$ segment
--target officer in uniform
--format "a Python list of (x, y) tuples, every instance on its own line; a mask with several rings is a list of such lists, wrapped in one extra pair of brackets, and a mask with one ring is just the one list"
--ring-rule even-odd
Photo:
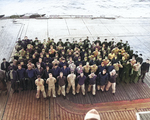
[(67, 93), (69, 93), (71, 86), (72, 88), (72, 94), (75, 95), (76, 94), (75, 91), (75, 86), (76, 74), (75, 76), (74, 71), (71, 71), (71, 75), (70, 73), (67, 77), (68, 85), (66, 92)]
[(53, 73), (49, 73), (49, 77), (46, 81), (46, 82), (48, 85), (48, 97), (51, 97), (51, 94), (52, 92), (52, 96), (55, 97), (56, 97), (55, 86), (56, 80), (57, 79), (53, 77), (52, 74)]
[(149, 59), (147, 59), (145, 63), (144, 61), (141, 66), (141, 79), (144, 84), (144, 79), (147, 72), (148, 74), (149, 70), (149, 65), (150, 67)]
[(124, 68), (123, 67), (119, 61), (118, 63), (114, 63), (113, 65), (116, 72), (117, 73), (116, 82), (118, 84), (120, 80), (119, 77), (119, 72), (120, 68)]
[(137, 63), (133, 65), (131, 78), (130, 81), (136, 83), (139, 79), (138, 80), (139, 76), (138, 72), (140, 68), (141, 67), (140, 62), (137, 62)]
[(90, 68), (91, 68), (91, 73), (95, 73), (96, 75), (98, 68), (98, 67), (95, 62)]
[(41, 79), (40, 75), (38, 75), (36, 80), (35, 81), (35, 85), (36, 83), (37, 89), (36, 98), (39, 99), (40, 95), (40, 90), (42, 93), (44, 98), (46, 98), (46, 95), (44, 85), (44, 81), (45, 80)]
[(63, 76), (63, 72), (60, 72), (60, 74), (57, 78), (58, 82), (58, 91), (57, 92), (60, 97), (61, 92), (64, 98), (65, 99), (66, 99), (65, 88), (66, 82), (66, 78), (67, 77)]
[(85, 97), (85, 83), (86, 77), (82, 71), (79, 76), (77, 77), (78, 85), (77, 83), (77, 88), (76, 92), (79, 93), (80, 89), (81, 86), (82, 93)]
[(96, 92), (96, 81), (97, 75), (96, 75), (93, 73), (92, 73), (87, 77), (89, 77), (89, 81), (88, 92), (90, 92), (91, 91), (91, 87), (92, 87), (92, 95), (95, 96)]

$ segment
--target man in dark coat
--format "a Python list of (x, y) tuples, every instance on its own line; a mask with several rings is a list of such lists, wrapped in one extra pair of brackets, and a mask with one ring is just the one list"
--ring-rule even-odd
[(52, 69), (52, 73), (55, 78), (57, 78), (57, 76), (59, 76), (61, 70), (59, 66), (58, 68), (58, 64), (55, 64), (54, 68)]
[(79, 93), (80, 89), (81, 86), (82, 93), (85, 97), (85, 83), (86, 77), (83, 72), (81, 73), (80, 74), (77, 78), (78, 83), (77, 87), (77, 91), (75, 92)]
[(142, 54), (139, 54), (139, 55), (136, 59), (137, 62), (140, 62), (141, 65), (143, 62)]
[(94, 97), (96, 93), (96, 81), (97, 75), (96, 75), (93, 73), (92, 72), (89, 76), (89, 80), (88, 93), (89, 91), (90, 93), (91, 89), (92, 86), (92, 93)]
[(7, 62), (5, 58), (3, 58), (3, 62), (1, 64), (1, 69), (5, 71), (6, 78), (6, 82), (8, 79), (8, 68), (10, 64), (11, 63)]
[(14, 93), (17, 92), (18, 93), (19, 92), (18, 87), (19, 87), (18, 82), (18, 76), (16, 71), (11, 67), (10, 66), (9, 78), (11, 82), (11, 88), (12, 88)]
[(39, 75), (40, 75), (42, 79), (44, 76), (44, 71), (43, 67), (41, 67), (40, 63), (37, 63), (37, 68), (35, 69), (36, 77)]
[(66, 96), (65, 89), (65, 87), (67, 79), (63, 74), (63, 72), (60, 72), (60, 74), (57, 78), (58, 84), (59, 87), (57, 92), (59, 96), (60, 94), (61, 92), (65, 100)]
[(5, 71), (1, 70), (0, 71), (0, 90), (5, 91), (7, 90), (7, 86), (5, 80)]
[(35, 84), (36, 74), (34, 68), (33, 70), (31, 65), (29, 65), (27, 70), (26, 71), (26, 78), (28, 79), (28, 83), (30, 90), (35, 89)]
[(145, 63), (144, 61), (143, 64), (141, 66), (141, 79), (144, 84), (144, 82), (145, 75), (148, 71), (149, 73), (149, 66), (150, 68), (149, 59), (147, 59)]
[(101, 72), (99, 72), (97, 82), (97, 89), (100, 90), (100, 88), (103, 93), (104, 91), (104, 89), (106, 84), (108, 80), (108, 72), (107, 74), (106, 69), (105, 69)]
[(6, 72), (8, 72), (8, 68), (10, 64), (11, 63), (7, 62), (5, 58), (3, 58), (3, 62), (1, 64), (1, 69), (5, 71)]
[(22, 91), (26, 90), (27, 89), (26, 86), (25, 78), (26, 72), (25, 68), (22, 68), (21, 64), (19, 64), (18, 67), (17, 71), (18, 79), (20, 82), (21, 88), (22, 86)]
[(67, 77), (68, 75), (69, 73), (70, 75), (70, 70), (66, 65), (65, 63), (61, 69), (61, 72), (63, 72), (63, 76)]

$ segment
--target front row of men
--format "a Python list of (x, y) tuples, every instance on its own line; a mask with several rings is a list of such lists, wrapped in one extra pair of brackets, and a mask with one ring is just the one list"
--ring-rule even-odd
[[(88, 78), (86, 77), (83, 72), (79, 73), (81, 74), (77, 76), (77, 79), (73, 71), (67, 77), (63, 76), (63, 72), (60, 72), (60, 74), (57, 78), (57, 81), (55, 77), (53, 77), (52, 73), (49, 73), (49, 77), (46, 81), (46, 82), (48, 85), (48, 91), (47, 96), (50, 97), (56, 97), (55, 87), (57, 83), (58, 87), (58, 88), (57, 92), (58, 96), (63, 95), (64, 99), (66, 98), (66, 93), (68, 94), (70, 90), (71, 86), (72, 88), (72, 94), (75, 95), (77, 93), (79, 93), (81, 87), (82, 94), (85, 96), (85, 81), (88, 79), (89, 84), (88, 87), (88, 93), (91, 92), (91, 87), (92, 89), (92, 93), (94, 97), (96, 94), (96, 83), (97, 85), (97, 90), (101, 90), (102, 92), (107, 91), (108, 91), (111, 86), (112, 86), (112, 91), (113, 95), (115, 95), (116, 81), (116, 79), (117, 75), (115, 70), (114, 69), (109, 73), (108, 74), (105, 68), (103, 71), (98, 74), (98, 76), (93, 73), (91, 73), (88, 77)], [(35, 83), (37, 87), (37, 89), (36, 98), (38, 99), (40, 95), (40, 90), (42, 93), (44, 98), (46, 98), (45, 88), (44, 85), (44, 80), (40, 77), (42, 76), (38, 75), (36, 81), (35, 79)], [(77, 87), (75, 90), (75, 86), (77, 80)], [(66, 82), (69, 84), (66, 86)], [(66, 90), (65, 92), (65, 88), (66, 87), (67, 87)]]

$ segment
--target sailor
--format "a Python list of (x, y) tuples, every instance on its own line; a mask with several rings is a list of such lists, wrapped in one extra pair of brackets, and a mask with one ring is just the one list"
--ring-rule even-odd
[(26, 78), (28, 81), (28, 83), (30, 90), (34, 90), (35, 88), (35, 81), (36, 75), (35, 70), (31, 67), (33, 66), (29, 65), (27, 70), (26, 71)]
[(146, 73), (150, 72), (149, 71), (150, 63), (149, 64), (150, 60), (148, 58), (145, 63), (144, 61), (141, 66), (141, 80), (144, 84), (144, 80)]
[(140, 62), (141, 65), (143, 62), (142, 54), (139, 54), (139, 55), (136, 59), (137, 62)]
[(99, 72), (97, 82), (97, 89), (102, 91), (103, 93), (104, 91), (105, 85), (107, 84), (108, 78), (108, 74), (105, 68), (102, 72)]
[(81, 62), (77, 68), (76, 67), (77, 75), (77, 76), (81, 74), (79, 73), (83, 73), (83, 67)]
[(55, 88), (56, 78), (52, 76), (52, 73), (49, 73), (49, 76), (47, 80), (46, 81), (47, 85), (48, 83), (48, 97), (51, 97), (51, 93), (52, 95), (55, 99), (56, 95)]
[(76, 70), (76, 65), (73, 63), (72, 62), (69, 66), (70, 70), (71, 73), (73, 71), (75, 74)]
[(138, 63), (137, 61), (137, 63), (133, 65), (131, 78), (130, 81), (135, 83), (139, 80), (138, 77), (139, 79), (139, 74), (138, 73), (141, 66), (139, 61)]
[(59, 46), (59, 45), (63, 46), (63, 44), (62, 39), (59, 39), (58, 43), (57, 41), (57, 46)]
[(46, 95), (44, 85), (44, 80), (40, 78), (42, 77), (39, 75), (38, 74), (36, 81), (35, 79), (35, 83), (37, 87), (37, 89), (36, 98), (39, 99), (40, 95), (40, 90), (42, 93), (44, 98), (46, 98)]
[(96, 75), (98, 68), (98, 67), (95, 62), (90, 68), (91, 68), (91, 73), (95, 73)]
[(26, 71), (24, 67), (23, 69), (21, 64), (18, 64), (17, 75), (18, 75), (18, 79), (20, 83), (20, 85), (22, 89), (22, 91), (27, 90), (25, 79)]
[(77, 81), (78, 81), (76, 93), (79, 93), (80, 89), (81, 86), (82, 93), (85, 97), (85, 83), (86, 77), (82, 71), (78, 77), (77, 76)]
[(65, 88), (66, 82), (66, 78), (63, 74), (63, 72), (60, 72), (60, 74), (57, 78), (58, 82), (58, 91), (57, 92), (60, 97), (61, 92), (64, 98), (65, 99), (66, 99)]
[(71, 86), (72, 88), (72, 94), (75, 95), (76, 94), (75, 90), (75, 86), (76, 74), (75, 76), (74, 71), (71, 71), (71, 75), (70, 73), (67, 77), (68, 85), (66, 92), (67, 93), (69, 93)]
[(92, 95), (95, 96), (96, 92), (96, 81), (97, 75), (93, 73), (92, 73), (87, 77), (89, 77), (89, 81), (88, 92), (90, 92), (91, 91), (91, 87), (92, 87)]
[(124, 68), (123, 67), (119, 61), (118, 63), (114, 63), (113, 65), (115, 70), (117, 74), (116, 83), (118, 84), (120, 80), (119, 77), (119, 72), (120, 68)]
[(18, 77), (17, 73), (13, 68), (11, 65), (9, 73), (9, 78), (11, 82), (11, 88), (13, 89), (13, 93), (17, 92), (18, 93), (19, 92), (18, 87), (19, 89), (18, 82)]
[(106, 85), (106, 90), (107, 92), (112, 85), (112, 94), (115, 95), (116, 89), (116, 79), (118, 75), (117, 75), (115, 70), (114, 69), (109, 73), (110, 75), (107, 86)]

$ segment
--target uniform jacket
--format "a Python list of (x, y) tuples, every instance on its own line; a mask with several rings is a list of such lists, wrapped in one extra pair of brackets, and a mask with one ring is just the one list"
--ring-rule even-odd
[(23, 67), (22, 69), (18, 69), (17, 72), (18, 78), (19, 80), (24, 79), (26, 74), (26, 71)]
[(4, 66), (4, 62), (1, 63), (1, 69), (5, 71), (8, 71), (8, 66), (9, 68), (10, 63), (6, 61), (6, 69)]
[(99, 72), (97, 82), (98, 85), (102, 85), (102, 86), (106, 84), (108, 80), (108, 73), (104, 74), (101, 72)]

